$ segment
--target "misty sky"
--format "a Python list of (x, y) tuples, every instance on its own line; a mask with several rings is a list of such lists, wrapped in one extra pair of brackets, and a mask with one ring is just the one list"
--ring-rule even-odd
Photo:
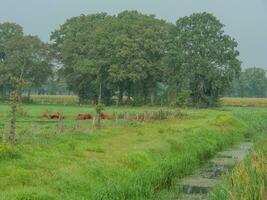
[(157, 17), (174, 23), (180, 17), (189, 15), (195, 12), (202, 12), (204, 11), (212, 13), (221, 20), (222, 23), (226, 25), (225, 31), (236, 39), (239, 44), (240, 58), (243, 62), (243, 67), (251, 67), (255, 66), (267, 68), (267, 0), (0, 0), (0, 23), (8, 21), (17, 23), (23, 26), (25, 33), (37, 35), (44, 41), (49, 41), (49, 34), (54, 30), (68, 18), (82, 14), (90, 14), (98, 12), (106, 12), (110, 14), (116, 14), (121, 11), (126, 10), (137, 10), (143, 13), (150, 14), (155, 14)]

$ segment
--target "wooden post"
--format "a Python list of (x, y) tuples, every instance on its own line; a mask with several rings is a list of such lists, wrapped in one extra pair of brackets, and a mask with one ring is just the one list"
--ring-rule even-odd
[(146, 120), (146, 112), (144, 112), (144, 123)]

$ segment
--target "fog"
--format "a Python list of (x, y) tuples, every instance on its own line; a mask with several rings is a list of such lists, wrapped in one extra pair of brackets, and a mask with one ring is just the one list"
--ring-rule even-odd
[(137, 10), (143, 13), (150, 14), (155, 14), (157, 17), (174, 23), (180, 17), (189, 15), (195, 12), (202, 12), (204, 11), (212, 13), (224, 24), (226, 33), (235, 38), (239, 44), (240, 58), (243, 63), (243, 68), (256, 66), (267, 68), (267, 2), (263, 0), (246, 1), (242, 0), (162, 0), (88, 0), (0, 0), (0, 23), (8, 21), (17, 23), (23, 26), (25, 32), (28, 34), (38, 35), (43, 41), (49, 41), (50, 32), (57, 28), (69, 18), (75, 16), (82, 14), (90, 14), (98, 12), (106, 12), (110, 14), (116, 14), (124, 10)]

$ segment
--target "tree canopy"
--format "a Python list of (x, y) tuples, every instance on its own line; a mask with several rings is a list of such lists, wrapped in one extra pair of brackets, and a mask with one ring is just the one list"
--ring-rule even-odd
[(22, 74), (24, 79), (36, 87), (44, 84), (50, 75), (56, 72), (52, 70), (53, 64), (57, 73), (55, 77), (67, 84), (69, 90), (78, 95), (81, 101), (102, 102), (107, 105), (116, 102), (120, 104), (126, 103), (135, 105), (142, 104), (166, 104), (179, 105), (188, 104), (200, 107), (216, 105), (219, 99), (231, 85), (233, 79), (239, 76), (241, 63), (238, 59), (237, 42), (224, 32), (224, 26), (214, 15), (207, 13), (197, 13), (181, 18), (174, 24), (158, 19), (153, 15), (147, 15), (134, 11), (125, 11), (113, 16), (104, 13), (77, 16), (69, 19), (51, 34), (51, 45), (44, 44), (35, 36), (24, 35), (22, 28), (18, 24), (6, 23), (0, 24), (0, 82), (1, 92), (9, 91), (12, 86), (11, 76), (16, 77)]
[(125, 11), (115, 16), (110, 16), (104, 13), (71, 18), (57, 30), (53, 33), (51, 37), (59, 59), (63, 65), (63, 69), (69, 88), (79, 95), (80, 99), (90, 99), (96, 102), (99, 96), (105, 97), (105, 103), (109, 103), (112, 96), (117, 95), (120, 103), (123, 96), (128, 96), (128, 101), (132, 98), (147, 104), (148, 96), (152, 105), (160, 94), (171, 94), (174, 98), (174, 102), (185, 90), (189, 95), (192, 104), (200, 106), (215, 105), (218, 99), (230, 85), (233, 79), (239, 75), (241, 63), (238, 59), (237, 42), (223, 31), (223, 26), (219, 20), (211, 14), (205, 13), (199, 13), (186, 17), (180, 18), (175, 25), (166, 22), (155, 18), (155, 16), (142, 14), (135, 11)]
[(167, 72), (174, 74), (169, 84), (178, 87), (179, 91), (184, 88), (184, 89), (189, 90), (193, 104), (199, 106), (207, 106), (216, 104), (219, 97), (224, 93), (226, 88), (228, 88), (232, 80), (239, 75), (241, 68), (241, 63), (238, 59), (239, 52), (236, 50), (237, 42), (229, 36), (224, 33), (223, 28), (223, 24), (211, 14), (205, 13), (197, 13), (190, 16), (180, 18), (176, 23), (176, 27), (173, 33), (172, 39), (168, 45), (168, 68)]
[(37, 36), (24, 35), (22, 29), (19, 25), (10, 23), (4, 23), (0, 25), (0, 42), (1, 40), (0, 53), (1, 57), (0, 62), (0, 85), (2, 94), (9, 94), (14, 88), (14, 79), (22, 79), (28, 83), (28, 88), (31, 85), (40, 85), (45, 82), (47, 78), (52, 72), (52, 68), (51, 59), (49, 51), (48, 46), (41, 41)]

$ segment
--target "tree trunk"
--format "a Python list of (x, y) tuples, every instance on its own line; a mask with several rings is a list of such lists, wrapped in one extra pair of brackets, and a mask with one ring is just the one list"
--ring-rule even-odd
[(99, 104), (101, 104), (102, 94), (102, 84), (100, 81), (99, 90), (98, 103)]
[(27, 97), (30, 102), (32, 88), (30, 87), (28, 90)]
[(20, 99), (21, 89), (22, 84), (21, 81), (19, 81), (16, 83), (16, 87), (15, 89), (11, 94), (11, 113), (10, 128), (9, 135), (8, 139), (10, 144), (15, 144), (16, 126), (16, 122), (17, 106)]
[(151, 106), (154, 106), (155, 100), (155, 95), (154, 90), (151, 94), (150, 99)]
[(122, 105), (123, 103), (123, 92), (121, 88), (119, 88), (119, 92), (118, 101), (118, 105)]
[(15, 138), (16, 124), (16, 120), (17, 106), (17, 102), (13, 101), (12, 100), (11, 110), (11, 114), (10, 129), (9, 135), (8, 139), (10, 144), (15, 144)]

